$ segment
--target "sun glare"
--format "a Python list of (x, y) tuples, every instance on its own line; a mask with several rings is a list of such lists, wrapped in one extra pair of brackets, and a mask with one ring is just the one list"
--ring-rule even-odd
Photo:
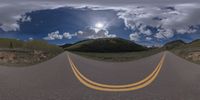
[(101, 29), (104, 27), (104, 24), (100, 22), (99, 22), (95, 24), (95, 27)]

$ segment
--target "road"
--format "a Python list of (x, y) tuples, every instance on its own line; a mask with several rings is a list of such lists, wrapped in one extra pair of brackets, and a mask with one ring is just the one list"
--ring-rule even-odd
[[(0, 100), (199, 100), (200, 98), (200, 66), (189, 62), (180, 58), (169, 52), (165, 52), (165, 56), (161, 53), (135, 61), (117, 63), (97, 61), (89, 59), (67, 52), (65, 52), (50, 60), (39, 64), (27, 67), (10, 67), (0, 66)], [(82, 74), (84, 77), (97, 84), (93, 84), (83, 79)], [(82, 75), (77, 74), (79, 71)], [(133, 85), (137, 83), (137, 85)]]

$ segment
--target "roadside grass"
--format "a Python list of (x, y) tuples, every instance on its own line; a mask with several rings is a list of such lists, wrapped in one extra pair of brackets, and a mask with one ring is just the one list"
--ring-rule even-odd
[(178, 56), (191, 62), (198, 64), (200, 64), (200, 40), (196, 40), (189, 43), (184, 43), (183, 41), (177, 40), (179, 41), (175, 41), (167, 44), (167, 46), (166, 44), (164, 48)]
[(18, 40), (14, 39), (0, 38), (0, 48), (22, 48), (23, 46), (23, 41)]
[(48, 44), (47, 42), (38, 40), (26, 41), (26, 42), (14, 39), (0, 38), (0, 50), (12, 50), (19, 51), (17, 50), (21, 51), (19, 50), (24, 51), (22, 50), (27, 51), (27, 50), (31, 51), (36, 50), (44, 51), (50, 53), (54, 55), (56, 55), (62, 52), (64, 52), (64, 50), (62, 48), (55, 45)]
[(102, 53), (86, 52), (73, 52), (75, 51), (71, 52), (74, 53), (84, 57), (97, 60), (111, 62), (122, 62), (136, 60), (146, 57), (156, 54), (162, 51), (161, 49), (153, 49), (144, 51), (136, 52), (127, 52), (111, 53)]
[(62, 48), (55, 45), (48, 44), (48, 43), (44, 41), (39, 41), (35, 40), (33, 41), (25, 42), (23, 48), (25, 49), (32, 50), (36, 50), (43, 51), (50, 54), (51, 56), (55, 56), (63, 52), (64, 52), (64, 48), (63, 50)]
[(191, 57), (189, 57), (191, 53), (200, 52), (200, 48), (198, 47), (189, 47), (187, 48), (174, 49), (170, 50), (170, 51), (176, 55), (191, 62), (198, 64), (200, 64), (200, 59), (196, 60), (195, 60)]
[[(43, 41), (36, 40), (28, 41), (22, 41), (14, 39), (12, 39), (0, 38), (0, 65), (13, 66), (23, 66), (32, 65), (43, 62), (52, 58), (58, 55), (63, 52), (64, 52), (64, 49), (58, 46), (49, 44), (47, 42)], [(8, 60), (12, 58), (14, 60)]]

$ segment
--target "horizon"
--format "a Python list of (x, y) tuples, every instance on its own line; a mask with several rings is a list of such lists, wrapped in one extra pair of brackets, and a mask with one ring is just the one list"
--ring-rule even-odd
[[(90, 40), (105, 39), (112, 39), (116, 38), (117, 39), (122, 39), (133, 42), (134, 43), (148, 48), (157, 47), (157, 48), (164, 47), (166, 44), (174, 42), (181, 41), (184, 43), (189, 44), (196, 41), (200, 40), (200, 39), (198, 39), (188, 42), (181, 40), (182, 39), (172, 40), (167, 42), (162, 45), (155, 45), (149, 46), (137, 43), (133, 41), (126, 39), (117, 37), (113, 37), (113, 38), (104, 38), (90, 39), (86, 39), (71, 43), (56, 44), (52, 44), (52, 45), (63, 46), (69, 44), (69, 45), (73, 45), (77, 43), (79, 43), (86, 40)], [(38, 41), (45, 42), (49, 44), (48, 41), (42, 40), (44, 39), (40, 39), (36, 40), (38, 39), (30, 40), (23, 40), (12, 38), (0, 38), (1, 39), (12, 39), (24, 42), (34, 41)]]

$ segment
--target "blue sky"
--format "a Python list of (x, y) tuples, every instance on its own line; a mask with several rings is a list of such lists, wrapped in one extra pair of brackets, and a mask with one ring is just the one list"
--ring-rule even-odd
[[(186, 4), (176, 4), (154, 5), (150, 4), (146, 5), (136, 5), (123, 7), (105, 6), (107, 7), (99, 6), (71, 6), (71, 7), (64, 5), (50, 5), (50, 4), (41, 7), (33, 10), (31, 9), (22, 13), (17, 13), (14, 15), (8, 13), (10, 16), (0, 18), (0, 38), (13, 38), (23, 40), (44, 40), (50, 43), (54, 44), (58, 44), (73, 43), (81, 40), (88, 39), (107, 38), (118, 37), (133, 41), (137, 43), (142, 44), (148, 46), (158, 46), (173, 40), (177, 40), (181, 39), (187, 42), (190, 42), (196, 39), (200, 39), (200, 26), (199, 28), (200, 22), (200, 8), (198, 4), (190, 3)], [(0, 14), (6, 15), (7, 13), (0, 10)], [(0, 7), (8, 7), (4, 5), (0, 5)]]

